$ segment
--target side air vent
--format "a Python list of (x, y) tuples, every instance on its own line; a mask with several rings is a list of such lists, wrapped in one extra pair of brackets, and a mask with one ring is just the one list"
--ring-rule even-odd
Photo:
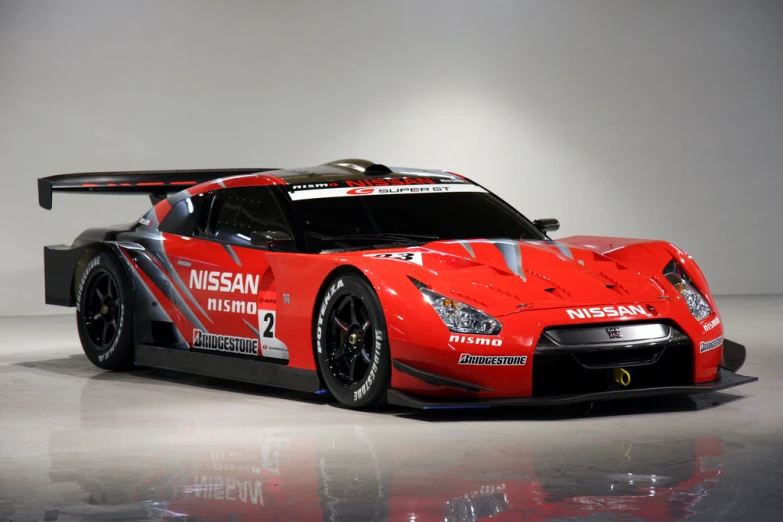
[(154, 342), (160, 345), (167, 345), (175, 343), (177, 340), (173, 323), (165, 321), (159, 321), (153, 320), (151, 323), (151, 331)]

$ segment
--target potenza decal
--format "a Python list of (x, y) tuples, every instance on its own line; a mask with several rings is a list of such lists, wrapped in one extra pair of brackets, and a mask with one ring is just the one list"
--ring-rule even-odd
[(201, 349), (219, 351), (223, 352), (247, 355), (258, 355), (258, 339), (235, 337), (211, 334), (194, 328), (193, 335), (192, 347)]
[(336, 291), (344, 286), (344, 281), (341, 279), (329, 288), (323, 299), (318, 318), (317, 329), (317, 340), (316, 344), (318, 353), (322, 353), (321, 343), (323, 331), (323, 324), (326, 310), (330, 300), (331, 300)]
[(723, 336), (722, 336), (710, 341), (700, 343), (700, 348), (699, 352), (702, 353), (713, 350), (719, 347), (723, 344)]
[(570, 319), (608, 318), (611, 317), (636, 316), (647, 316), (651, 315), (647, 310), (645, 306), (635, 305), (627, 306), (615, 306), (595, 307), (575, 309), (567, 309), (566, 311)]
[(392, 259), (397, 260), (408, 261), (423, 266), (422, 255), (420, 252), (395, 252), (393, 253), (365, 254), (364, 257), (368, 257), (384, 259)]
[(451, 334), (448, 342), (459, 343), (480, 345), (495, 346), (502, 346), (502, 339), (497, 338), (470, 336)]
[(703, 325), (704, 332), (708, 332), (713, 329), (717, 326), (721, 324), (720, 318), (716, 316), (713, 320)]
[(516, 356), (512, 355), (508, 356), (494, 356), (474, 355), (466, 353), (461, 353), (458, 364), (463, 365), (481, 365), (504, 366), (522, 366), (526, 364), (527, 356)]
[(424, 194), (454, 192), (486, 192), (485, 189), (461, 180), (456, 180), (445, 178), (384, 178), (382, 179), (360, 180), (346, 180), (346, 181), (304, 185), (293, 185), (288, 188), (291, 199), (295, 201), (300, 200), (341, 197), (410, 194)]

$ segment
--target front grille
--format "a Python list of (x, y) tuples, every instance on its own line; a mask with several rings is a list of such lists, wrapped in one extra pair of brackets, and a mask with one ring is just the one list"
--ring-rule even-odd
[[(621, 325), (613, 324), (585, 327), (571, 327), (548, 329), (542, 334), (536, 347), (533, 363), (533, 396), (545, 396), (599, 392), (624, 388), (613, 380), (613, 368), (624, 368), (632, 374), (629, 389), (692, 384), (693, 352), (690, 339), (676, 327), (663, 323), (635, 323)], [(629, 336), (632, 340), (613, 338), (598, 339), (596, 331), (618, 328), (622, 331), (639, 326), (647, 327), (653, 324), (660, 330), (651, 339)], [(650, 328), (638, 329), (636, 331), (655, 331)]]

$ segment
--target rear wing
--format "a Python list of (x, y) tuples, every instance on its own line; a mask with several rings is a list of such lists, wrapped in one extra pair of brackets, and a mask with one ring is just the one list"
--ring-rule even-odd
[(48, 210), (52, 208), (53, 192), (121, 194), (148, 194), (153, 202), (162, 199), (166, 194), (180, 191), (194, 185), (219, 178), (278, 170), (271, 168), (233, 169), (172, 170), (80, 173), (55, 175), (38, 179), (38, 190), (39, 206)]

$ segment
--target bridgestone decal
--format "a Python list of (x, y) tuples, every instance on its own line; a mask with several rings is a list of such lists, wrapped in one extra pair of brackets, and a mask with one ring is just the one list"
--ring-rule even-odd
[(85, 268), (77, 291), (76, 301), (76, 305), (77, 309), (81, 310), (81, 300), (84, 287), (86, 281), (88, 276), (92, 270), (100, 264), (100, 256), (94, 258), (89, 262)]
[(359, 389), (354, 392), (353, 400), (356, 402), (368, 393), (377, 375), (379, 366), (383, 339), (383, 333), (379, 330), (374, 330), (374, 334), (375, 338), (374, 343), (374, 353), (371, 368), (365, 381)]
[(481, 365), (504, 366), (522, 366), (526, 364), (527, 356), (494, 356), (472, 355), (464, 352), (460, 357), (458, 364), (463, 365)]
[(194, 328), (192, 346), (194, 348), (246, 355), (258, 355), (258, 339), (227, 336), (211, 334)]
[(702, 353), (713, 350), (719, 347), (723, 344), (723, 336), (722, 336), (710, 341), (700, 343), (700, 348), (699, 352)]

